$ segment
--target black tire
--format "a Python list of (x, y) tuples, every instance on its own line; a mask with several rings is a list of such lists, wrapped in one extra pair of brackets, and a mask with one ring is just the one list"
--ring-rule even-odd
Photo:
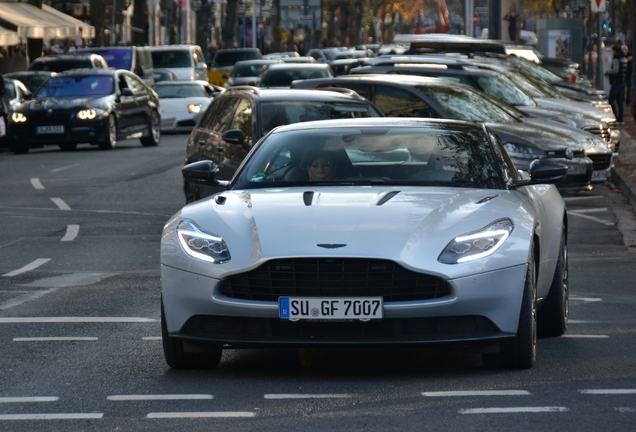
[(155, 111), (152, 111), (148, 128), (146, 135), (139, 139), (143, 147), (148, 147), (156, 146), (159, 144), (161, 136), (161, 122), (159, 114)]
[(513, 369), (528, 369), (533, 367), (536, 361), (537, 319), (536, 296), (536, 273), (534, 251), (534, 245), (530, 253), (530, 259), (528, 263), (524, 285), (524, 289), (520, 313), (518, 330), (515, 338), (501, 342), (499, 354), (483, 354), (484, 364), (489, 367), (499, 367)]
[(77, 143), (64, 143), (58, 145), (62, 151), (72, 151), (76, 149), (77, 145)]
[(568, 262), (567, 249), (567, 242), (564, 225), (563, 229), (561, 242), (557, 264), (549, 293), (545, 302), (539, 311), (538, 318), (538, 329), (539, 335), (544, 336), (557, 337), (563, 335), (567, 330), (568, 325), (569, 309)]
[(221, 360), (222, 354), (222, 348), (210, 348), (206, 347), (206, 352), (185, 352), (183, 341), (173, 338), (169, 336), (162, 304), (161, 315), (161, 324), (163, 348), (166, 362), (172, 369), (212, 369), (217, 368)]
[(117, 129), (117, 122), (115, 117), (112, 113), (108, 118), (107, 123), (107, 129), (104, 136), (103, 140), (99, 144), (99, 148), (103, 150), (111, 150), (115, 148), (117, 143), (118, 130)]

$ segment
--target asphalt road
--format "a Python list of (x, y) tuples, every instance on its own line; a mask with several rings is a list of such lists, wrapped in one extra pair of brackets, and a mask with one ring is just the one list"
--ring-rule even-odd
[(468, 431), (476, 430), (607, 431), (633, 430), (636, 422), (636, 247), (634, 214), (618, 190), (609, 185), (597, 186), (590, 192), (568, 195), (570, 280), (570, 329), (565, 337), (539, 339), (537, 367), (527, 371), (484, 369), (477, 351), (428, 349), (264, 350), (227, 350), (217, 371), (174, 371), (165, 365), (159, 335), (159, 239), (164, 223), (184, 202), (180, 172), (185, 153), (185, 135), (170, 135), (156, 148), (144, 148), (136, 141), (124, 141), (112, 152), (81, 145), (75, 152), (62, 152), (52, 146), (23, 155), (0, 154), (0, 431), (67, 431), (214, 430), (247, 431), (413, 430)]

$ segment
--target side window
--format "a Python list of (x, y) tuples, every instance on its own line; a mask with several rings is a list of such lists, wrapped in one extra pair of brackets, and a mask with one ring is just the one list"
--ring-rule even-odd
[(491, 131), (489, 131), (489, 137), (493, 145), (494, 150), (497, 158), (501, 167), (503, 176), (505, 181), (507, 182), (515, 180), (519, 178), (513, 163), (504, 148), (498, 136)]
[(228, 97), (226, 98), (222, 98), (217, 106), (214, 114), (205, 125), (206, 129), (219, 133), (223, 133), (230, 128), (230, 123), (236, 110), (236, 106), (238, 103), (239, 99), (234, 97)]
[(195, 48), (194, 50), (195, 66), (199, 63), (205, 61), (205, 59), (202, 52), (200, 48), (196, 47)]
[(376, 86), (375, 99), (375, 105), (388, 117), (436, 117), (427, 103), (414, 94), (405, 90), (397, 88), (380, 85)]
[(245, 135), (247, 144), (252, 142), (252, 121), (253, 117), (252, 112), (252, 106), (251, 101), (247, 99), (241, 98), (232, 121), (231, 121), (229, 129), (238, 129), (242, 131)]
[(128, 82), (123, 74), (122, 74), (118, 76), (118, 85), (120, 92), (124, 89), (129, 88), (129, 86)]
[(133, 92), (136, 95), (138, 95), (146, 93), (145, 88), (141, 81), (135, 77), (130, 75), (125, 75), (125, 78), (127, 82), (128, 86)]

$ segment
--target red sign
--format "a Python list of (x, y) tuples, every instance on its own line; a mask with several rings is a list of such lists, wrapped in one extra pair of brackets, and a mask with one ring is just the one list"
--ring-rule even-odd
[(480, 20), (479, 15), (476, 13), (474, 13), (473, 16), (473, 25), (475, 26), (479, 24)]

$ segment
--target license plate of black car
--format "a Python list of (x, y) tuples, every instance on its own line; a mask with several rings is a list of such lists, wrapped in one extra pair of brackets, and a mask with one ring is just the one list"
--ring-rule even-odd
[(60, 134), (64, 133), (64, 128), (63, 124), (58, 126), (40, 126), (36, 128), (36, 133), (39, 134)]
[(383, 319), (383, 297), (349, 297), (345, 298), (315, 297), (279, 297), (279, 317), (282, 319), (288, 319), (292, 321), (303, 320), (358, 320)]

